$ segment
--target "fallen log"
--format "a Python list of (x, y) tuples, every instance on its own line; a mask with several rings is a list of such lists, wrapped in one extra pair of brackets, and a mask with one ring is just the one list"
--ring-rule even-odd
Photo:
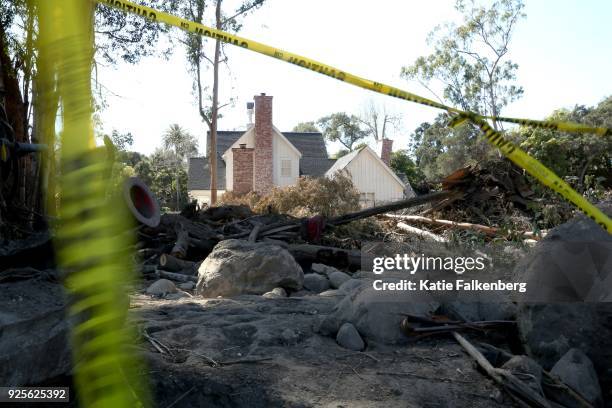
[(346, 268), (357, 269), (361, 268), (361, 251), (353, 250), (349, 250), (333, 247), (329, 247), (307, 244), (294, 244), (288, 246), (288, 250), (298, 262), (309, 263), (320, 263), (339, 268)]
[(431, 241), (444, 243), (449, 241), (448, 239), (425, 230), (420, 229), (406, 224), (401, 222), (397, 223), (397, 227), (406, 232), (410, 234), (415, 235), (420, 237)]
[(183, 223), (178, 223), (175, 227), (177, 238), (175, 244), (170, 253), (173, 256), (180, 258), (185, 258), (186, 254), (189, 247), (189, 233), (184, 227)]
[[(432, 225), (447, 226), (460, 229), (471, 230), (482, 232), (490, 236), (496, 236), (504, 233), (499, 228), (486, 226), (479, 224), (475, 224), (464, 222), (457, 222), (449, 220), (438, 219), (415, 215), (406, 215), (384, 214), (385, 217), (400, 219), (406, 221), (415, 221), (430, 224)], [(523, 237), (528, 238), (539, 239), (545, 235), (545, 231), (540, 234), (528, 231), (518, 233)]]
[(262, 224), (258, 223), (257, 223), (252, 230), (249, 235), (248, 240), (250, 242), (256, 242), (258, 234), (262, 227)]
[(450, 191), (440, 191), (395, 202), (388, 204), (370, 208), (336, 217), (328, 219), (326, 223), (329, 225), (340, 225), (352, 222), (356, 220), (367, 218), (372, 216), (386, 213), (420, 205), (430, 202), (441, 200), (457, 194)]
[(197, 282), (198, 278), (195, 276), (170, 272), (163, 271), (161, 270), (157, 270), (156, 273), (160, 278), (163, 278), (175, 281), (182, 282)]
[[(449, 191), (441, 191), (428, 194), (375, 207), (369, 208), (359, 211), (327, 219), (325, 223), (327, 225), (334, 226), (346, 224), (361, 219), (367, 218), (372, 216), (386, 213), (420, 205), (430, 202), (441, 200), (445, 198), (458, 195), (457, 193)], [(299, 229), (302, 224), (302, 219), (299, 219), (269, 224), (262, 227), (259, 232), (260, 236), (270, 235), (277, 232), (289, 231), (295, 229)], [(225, 237), (225, 239), (246, 237), (251, 233), (249, 232), (240, 233)]]
[(167, 271), (174, 272), (189, 270), (193, 271), (195, 267), (196, 263), (191, 261), (180, 259), (168, 254), (162, 254), (159, 259), (159, 267)]

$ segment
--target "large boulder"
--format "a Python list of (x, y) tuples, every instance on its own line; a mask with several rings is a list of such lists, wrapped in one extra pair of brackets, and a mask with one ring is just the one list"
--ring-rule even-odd
[[(588, 357), (580, 350), (575, 348), (569, 350), (552, 368), (551, 373), (580, 394), (595, 407), (599, 407), (603, 406), (602, 391), (592, 363)], [(580, 406), (574, 401), (567, 401), (562, 398), (552, 398), (565, 406), (573, 408)]]
[[(546, 369), (550, 369), (570, 348), (579, 348), (592, 360), (603, 382), (612, 380), (609, 370), (612, 365), (612, 320), (612, 303), (610, 297), (612, 293), (612, 236), (585, 215), (580, 215), (552, 230), (515, 269), (516, 281), (526, 281), (534, 301), (519, 304), (517, 313), (519, 332), (529, 354), (537, 360)], [(606, 204), (599, 207), (606, 213), (612, 216), (612, 205)]]
[[(0, 284), (0, 302), (3, 306), (0, 312), (0, 378), (3, 386), (29, 386), (70, 374), (71, 369), (71, 354), (69, 338), (70, 326), (66, 314), (66, 300), (63, 285), (44, 278), (44, 273), (40, 273), (42, 277)], [(34, 273), (39, 272), (31, 268), (27, 268)]]
[(372, 340), (387, 344), (405, 343), (407, 339), (400, 329), (400, 325), (405, 313), (417, 315), (428, 316), (439, 307), (439, 303), (433, 300), (431, 296), (426, 292), (380, 291), (375, 290), (372, 285), (365, 283), (355, 288), (353, 292), (346, 295), (344, 299), (338, 303), (333, 313), (323, 318), (317, 328), (320, 333), (326, 335), (336, 335), (342, 325), (348, 322), (353, 324), (361, 335), (368, 340)]
[(242, 240), (225, 240), (216, 245), (211, 253), (200, 266), (198, 273), (198, 280), (195, 293), (205, 297), (230, 296), (236, 296), (242, 294), (251, 294), (260, 295), (270, 291), (277, 287), (293, 290), (301, 289), (304, 277), (302, 269), (289, 252), (281, 247), (273, 244), (263, 242), (253, 243)]

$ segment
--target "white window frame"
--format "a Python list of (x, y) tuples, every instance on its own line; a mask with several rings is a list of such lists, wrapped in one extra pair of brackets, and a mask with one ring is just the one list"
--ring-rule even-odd
[[(292, 161), (290, 158), (286, 157), (280, 159), (280, 176), (284, 178), (290, 178), (292, 175)], [(286, 168), (285, 166), (288, 162), (288, 166)]]
[(363, 208), (367, 208), (375, 206), (376, 201), (374, 192), (361, 192), (359, 195), (359, 200), (360, 204)]

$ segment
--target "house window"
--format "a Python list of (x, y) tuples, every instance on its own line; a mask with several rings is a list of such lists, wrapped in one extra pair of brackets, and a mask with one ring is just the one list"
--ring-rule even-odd
[(281, 159), (281, 176), (284, 177), (291, 177), (291, 160), (289, 159)]
[(359, 199), (361, 207), (365, 208), (372, 207), (375, 205), (375, 195), (372, 191), (367, 193), (360, 193), (360, 197)]

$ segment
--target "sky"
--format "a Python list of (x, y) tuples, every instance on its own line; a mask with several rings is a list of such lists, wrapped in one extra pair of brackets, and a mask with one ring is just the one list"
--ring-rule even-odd
[[(267, 0), (263, 7), (244, 20), (241, 36), (317, 60), (354, 74), (431, 98), (432, 94), (417, 84), (400, 78), (401, 68), (432, 52), (426, 41), (428, 33), (438, 24), (460, 20), (451, 0), (422, 1), (366, 0)], [(509, 58), (518, 64), (517, 83), (525, 88), (524, 97), (505, 108), (504, 116), (541, 119), (561, 107), (572, 108), (575, 104), (594, 105), (612, 94), (612, 26), (612, 0), (525, 0), (527, 17), (517, 25), (510, 47)], [(246, 104), (258, 93), (273, 95), (273, 123), (282, 131), (289, 131), (299, 122), (313, 121), (335, 112), (360, 114), (371, 101), (402, 117), (402, 126), (391, 134), (395, 150), (408, 145), (412, 131), (422, 122), (431, 120), (440, 112), (435, 109), (377, 94), (247, 50), (228, 46), (229, 67), (223, 67), (220, 88), (220, 103), (234, 99), (234, 104), (223, 108), (218, 130), (242, 130), (247, 124)], [(204, 141), (207, 128), (200, 118), (183, 50), (178, 45), (169, 60), (148, 56), (135, 65), (121, 63), (114, 67), (100, 64), (97, 69), (97, 79), (102, 86), (106, 107), (101, 113), (104, 132), (131, 132), (134, 137), (133, 150), (148, 154), (161, 145), (161, 136), (171, 123), (178, 123), (197, 137), (201, 153), (205, 151)], [(212, 70), (204, 73), (212, 83)], [(329, 154), (340, 147), (330, 144)], [(172, 35), (181, 35), (177, 28)]]

